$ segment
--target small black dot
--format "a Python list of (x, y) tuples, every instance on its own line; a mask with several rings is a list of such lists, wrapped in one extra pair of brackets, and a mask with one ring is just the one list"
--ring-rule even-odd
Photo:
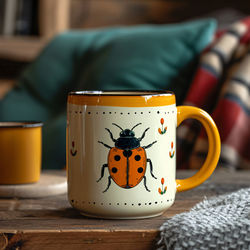
[(141, 203), (138, 203), (138, 206), (141, 206)]
[(134, 114), (137, 114), (137, 112), (134, 112)]
[(111, 205), (111, 203), (108, 204)]
[(160, 202), (163, 203), (163, 201)]
[(169, 200), (166, 201), (169, 202)]
[(103, 203), (100, 204), (103, 205)]
[(119, 205), (119, 203), (116, 204)]
[(151, 203), (150, 201), (149, 205), (153, 204)]
[(143, 114), (143, 112), (140, 113)]
[(118, 171), (116, 167), (114, 167), (111, 169), (112, 173), (117, 173), (117, 171)]
[(105, 114), (105, 112), (102, 113)]
[(151, 113), (151, 111), (148, 112)]
[(124, 203), (124, 205), (127, 205), (127, 203)]
[(134, 206), (134, 204), (130, 204), (133, 206)]
[(115, 112), (114, 112), (115, 114), (117, 113)]
[(72, 203), (74, 203), (74, 200), (71, 200)]
[(75, 111), (76, 114), (79, 112)]
[(95, 113), (98, 114), (98, 112)]
[(140, 161), (141, 160), (141, 156), (139, 155), (137, 155), (133, 158), (137, 161)]
[(128, 111), (128, 116), (130, 114)]
[(91, 112), (88, 112), (88, 114), (91, 114)]
[(158, 202), (155, 202), (156, 205)]
[(120, 114), (122, 115), (124, 113), (121, 112)]
[(110, 115), (112, 112), (109, 112)]
[(96, 204), (96, 202), (93, 202), (93, 204)]
[(147, 205), (147, 203), (144, 204)]
[(138, 173), (142, 173), (143, 172), (143, 168), (141, 167), (137, 169)]
[(81, 113), (82, 113), (82, 111), (78, 112)]
[(120, 161), (121, 157), (119, 155), (115, 155), (114, 157), (115, 161)]
[(161, 111), (157, 111), (157, 114), (161, 113), (159, 112)]

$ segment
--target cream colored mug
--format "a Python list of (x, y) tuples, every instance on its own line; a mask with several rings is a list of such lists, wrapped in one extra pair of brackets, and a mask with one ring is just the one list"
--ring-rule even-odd
[[(206, 180), (213, 172), (218, 162), (220, 151), (220, 137), (215, 124), (210, 116), (204, 111), (195, 107), (183, 106), (176, 107), (175, 95), (171, 92), (159, 91), (81, 91), (69, 93), (67, 109), (67, 162), (68, 184), (68, 198), (72, 206), (77, 209), (83, 214), (92, 217), (126, 219), (146, 218), (160, 215), (174, 203), (176, 192), (183, 191), (196, 187)], [(183, 119), (193, 118), (199, 120), (205, 128), (208, 135), (209, 149), (205, 163), (195, 175), (189, 178), (181, 180), (176, 179), (176, 129)]]

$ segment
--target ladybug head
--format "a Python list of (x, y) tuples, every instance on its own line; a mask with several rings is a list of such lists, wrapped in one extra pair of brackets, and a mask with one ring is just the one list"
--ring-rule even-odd
[(133, 129), (139, 125), (141, 125), (141, 123), (139, 123), (134, 126), (133, 126), (131, 130), (129, 129), (123, 129), (118, 125), (114, 123), (111, 123), (116, 126), (122, 130), (120, 133), (120, 137), (135, 137), (135, 133), (134, 133)]
[[(136, 124), (132, 129), (124, 129), (122, 128), (118, 125), (114, 123), (111, 123), (121, 129), (120, 136), (117, 140), (113, 139), (113, 140), (115, 143), (115, 147), (120, 148), (118, 149), (128, 150), (132, 150), (132, 149), (140, 147), (140, 142), (141, 138), (136, 138), (133, 129), (137, 126), (141, 124), (141, 123)], [(111, 133), (109, 130), (108, 131)], [(112, 136), (111, 138), (113, 138)]]
[(134, 131), (127, 129), (123, 130), (120, 132), (120, 137), (134, 137), (135, 135)]

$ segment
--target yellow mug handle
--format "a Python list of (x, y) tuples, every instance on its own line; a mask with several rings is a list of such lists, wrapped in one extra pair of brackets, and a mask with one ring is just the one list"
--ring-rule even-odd
[(196, 119), (201, 122), (205, 129), (207, 133), (208, 139), (208, 152), (207, 157), (203, 165), (197, 173), (191, 177), (184, 179), (177, 179), (176, 184), (177, 192), (185, 191), (194, 188), (202, 183), (207, 179), (208, 179), (215, 169), (217, 165), (219, 159), (221, 148), (220, 138), (218, 130), (215, 123), (209, 114), (203, 110), (195, 107), (189, 106), (177, 106), (177, 126), (179, 126), (182, 121), (186, 119), (191, 118)]

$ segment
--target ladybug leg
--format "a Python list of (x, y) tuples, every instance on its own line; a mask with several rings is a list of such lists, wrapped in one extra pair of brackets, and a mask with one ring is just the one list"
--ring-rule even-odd
[(144, 176), (143, 178), (144, 180), (144, 184), (145, 188), (148, 192), (152, 192), (147, 188), (146, 181), (146, 176)]
[(102, 144), (106, 147), (110, 149), (112, 148), (112, 147), (100, 141), (97, 142), (101, 144)]
[(153, 144), (154, 144), (158, 141), (156, 141), (152, 142), (152, 143), (148, 145), (143, 147), (144, 149), (151, 148), (149, 147), (153, 146)]
[(108, 184), (107, 188), (103, 191), (103, 193), (107, 191), (109, 188), (111, 184), (111, 176), (109, 176), (108, 179)]
[(147, 162), (149, 162), (150, 168), (150, 172), (152, 177), (156, 179), (157, 179), (153, 174), (153, 168), (152, 161), (149, 159), (147, 159)]
[(116, 139), (114, 139), (111, 131), (107, 128), (105, 128), (109, 133), (112, 141), (115, 142), (116, 142)]
[(144, 138), (147, 131), (148, 129), (149, 131), (149, 126), (143, 133), (141, 137), (137, 139), (140, 141)]
[(105, 169), (106, 168), (108, 167), (108, 164), (103, 164), (101, 171), (101, 177), (96, 181), (98, 182), (103, 178)]

